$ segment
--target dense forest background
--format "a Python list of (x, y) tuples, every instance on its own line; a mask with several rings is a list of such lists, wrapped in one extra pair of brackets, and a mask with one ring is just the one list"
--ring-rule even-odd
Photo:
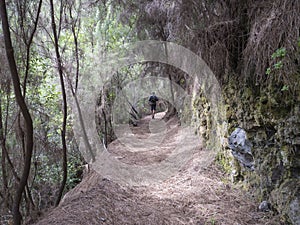
[[(130, 42), (149, 39), (174, 42), (187, 48), (201, 56), (216, 75), (222, 89), (225, 105), (222, 109), (226, 115), (227, 128), (224, 132), (227, 136), (237, 127), (243, 127), (248, 133), (253, 146), (253, 155), (256, 165), (255, 173), (244, 168), (232, 156), (226, 143), (218, 151), (217, 160), (235, 183), (242, 180), (258, 199), (270, 201), (276, 212), (282, 215), (283, 220), (296, 225), (299, 221), (299, 174), (300, 138), (299, 104), (300, 16), (300, 2), (291, 0), (210, 0), (196, 1), (192, 0), (178, 1), (142, 0), (134, 1), (120, 0), (116, 1), (56, 0), (21, 1), (20, 0), (1, 1), (0, 58), (0, 136), (1, 154), (0, 187), (1, 223), (13, 220), (15, 224), (37, 219), (40, 213), (58, 205), (63, 195), (81, 181), (81, 176), (85, 162), (81, 155), (72, 129), (71, 96), (76, 95), (83, 75), (97, 73), (94, 69), (101, 61), (96, 60), (114, 51), (122, 52)], [(142, 76), (160, 76), (169, 78), (189, 92), (197, 93), (192, 104), (195, 129), (209, 146), (211, 113), (209, 103), (202, 90), (191, 83), (187, 74), (171, 66), (158, 63), (146, 63), (127, 66), (121, 69), (99, 91), (99, 101), (95, 104), (97, 127), (101, 139), (106, 145), (116, 138), (111, 125), (111, 107), (117, 92), (125, 84)], [(141, 112), (133, 111), (133, 123), (144, 111), (143, 105), (135, 106)], [(167, 116), (176, 114), (173, 108)]]

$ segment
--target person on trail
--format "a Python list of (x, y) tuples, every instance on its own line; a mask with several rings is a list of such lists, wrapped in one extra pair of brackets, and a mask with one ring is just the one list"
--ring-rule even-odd
[(152, 118), (153, 120), (154, 118), (156, 107), (156, 102), (159, 100), (155, 94), (155, 92), (152, 92), (152, 94), (149, 98), (149, 103), (151, 108)]

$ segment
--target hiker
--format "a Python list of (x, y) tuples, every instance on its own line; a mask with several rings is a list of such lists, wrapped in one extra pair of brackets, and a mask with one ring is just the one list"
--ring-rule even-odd
[(151, 96), (149, 98), (149, 103), (151, 108), (152, 118), (153, 120), (154, 118), (154, 116), (156, 108), (156, 103), (158, 100), (157, 95), (156, 97), (155, 92), (153, 92)]

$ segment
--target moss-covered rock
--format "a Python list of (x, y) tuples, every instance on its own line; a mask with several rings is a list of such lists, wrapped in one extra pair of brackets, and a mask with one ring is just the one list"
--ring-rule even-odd
[[(271, 84), (267, 87), (254, 90), (249, 87), (241, 88), (237, 82), (231, 80), (223, 88), (223, 92), (224, 104), (221, 110), (225, 113), (226, 120), (226, 124), (224, 133), (228, 136), (236, 127), (240, 127), (246, 130), (248, 138), (253, 145), (252, 151), (255, 162), (255, 172), (250, 172), (245, 169), (233, 158), (228, 146), (224, 145), (217, 155), (217, 160), (223, 167), (226, 172), (230, 175), (233, 182), (239, 181), (243, 181), (246, 187), (250, 188), (259, 201), (267, 200), (272, 205), (274, 210), (281, 214), (283, 219), (286, 223), (299, 224), (299, 198), (300, 158), (300, 125), (299, 94), (290, 95), (283, 91), (276, 85)], [(199, 133), (208, 141), (210, 132), (208, 126), (211, 116), (208, 109), (209, 105), (200, 90), (194, 99), (194, 120), (198, 127)]]

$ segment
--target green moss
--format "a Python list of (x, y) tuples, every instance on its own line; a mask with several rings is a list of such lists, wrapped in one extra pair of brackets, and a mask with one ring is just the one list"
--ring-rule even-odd
[(220, 152), (217, 153), (216, 160), (216, 161), (221, 167), (224, 171), (225, 173), (230, 174), (232, 171), (232, 167), (230, 162), (232, 159), (231, 160), (225, 152), (218, 151)]
[[(276, 195), (287, 195), (285, 196), (293, 195), (293, 192), (287, 192), (285, 189), (293, 190), (293, 183), (288, 181), (293, 177), (299, 177), (299, 169), (300, 161), (298, 155), (295, 155), (295, 147), (297, 144), (297, 138), (300, 134), (299, 129), (299, 116), (300, 109), (299, 104), (300, 98), (299, 94), (291, 96), (290, 94), (291, 88), (287, 91), (282, 91), (282, 84), (274, 83), (270, 82), (270, 86), (241, 87), (236, 79), (229, 79), (228, 83), (223, 88), (223, 92), (224, 105), (220, 109), (226, 118), (226, 122), (227, 126), (216, 128), (223, 131), (219, 134), (225, 134), (230, 135), (233, 130), (237, 127), (242, 127), (247, 131), (247, 135), (253, 146), (252, 150), (256, 163), (254, 172), (248, 172), (244, 169), (234, 160), (232, 155), (225, 144), (221, 150), (217, 153), (216, 161), (232, 179), (232, 181), (236, 181), (242, 178), (244, 182), (239, 182), (240, 187), (246, 189), (250, 188), (254, 194), (260, 201), (274, 199), (274, 207), (283, 215), (288, 215), (289, 208), (289, 202), (284, 202), (288, 197), (279, 197), (276, 201)], [(212, 118), (208, 109), (207, 99), (199, 92), (193, 104), (194, 112), (196, 117), (195, 121), (199, 130), (201, 125), (201, 132), (198, 133), (208, 140), (211, 140), (210, 133), (212, 129), (210, 122)]]

